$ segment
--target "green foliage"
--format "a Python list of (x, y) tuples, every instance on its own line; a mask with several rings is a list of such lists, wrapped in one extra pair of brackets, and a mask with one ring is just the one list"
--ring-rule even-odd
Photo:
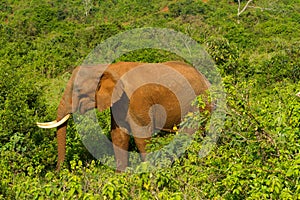
[[(199, 1), (191, 0), (169, 1), (139, 1), (125, 0), (93, 1), (45, 1), (2, 1), (0, 3), (0, 128), (0, 199), (250, 199), (300, 199), (300, 154), (299, 150), (300, 132), (300, 99), (294, 95), (299, 92), (300, 84), (299, 1), (257, 1), (237, 18), (237, 3), (233, 1)], [(174, 155), (174, 149), (162, 152), (159, 156), (165, 156), (166, 160), (156, 164), (161, 167), (147, 173), (151, 163), (146, 162), (122, 174), (118, 174), (92, 157), (81, 142), (94, 135), (89, 134), (94, 127), (86, 127), (86, 135), (79, 135), (72, 120), (69, 123), (68, 131), (66, 163), (60, 172), (54, 172), (57, 156), (55, 130), (40, 130), (35, 126), (35, 121), (51, 121), (57, 116), (55, 112), (66, 83), (73, 68), (81, 63), (90, 52), (100, 43), (117, 33), (139, 27), (154, 27), (171, 28), (185, 33), (203, 45), (214, 60), (222, 76), (227, 97), (227, 104), (225, 126), (220, 130), (217, 144), (205, 158), (199, 157), (199, 152), (203, 147), (206, 136), (201, 130), (196, 133), (192, 142), (180, 157)], [(154, 49), (143, 49), (122, 55), (118, 60), (127, 61), (162, 62), (169, 60), (184, 60), (172, 53)], [(185, 135), (158, 133), (147, 147), (149, 151), (158, 150), (173, 141), (182, 145)], [(110, 126), (109, 111), (97, 113), (99, 123), (108, 137)], [(190, 113), (184, 126), (201, 125), (210, 118)], [(136, 151), (135, 143), (131, 140), (130, 149)], [(200, 106), (204, 104), (199, 98), (195, 103)], [(137, 158), (129, 158), (133, 163)], [(93, 145), (99, 145), (96, 139)], [(108, 162), (113, 158), (106, 158)]]
[(239, 54), (238, 50), (235, 44), (230, 44), (228, 40), (225, 38), (219, 37), (221, 38), (208, 38), (206, 42), (207, 50), (210, 56), (214, 59), (216, 64), (218, 65), (220, 70), (222, 74), (227, 75), (232, 75), (237, 76), (238, 70), (239, 67), (237, 61), (238, 63)]
[(142, 50), (133, 51), (124, 55), (117, 59), (117, 61), (140, 62), (156, 63), (161, 62), (166, 62), (172, 60), (179, 60), (183, 61), (183, 59), (177, 55), (173, 53), (161, 50), (151, 49), (140, 49)]
[(175, 3), (170, 4), (169, 8), (171, 13), (173, 17), (184, 16), (190, 15), (205, 14), (207, 9), (205, 5), (205, 4), (200, 1), (186, 0), (188, 1), (179, 1)]

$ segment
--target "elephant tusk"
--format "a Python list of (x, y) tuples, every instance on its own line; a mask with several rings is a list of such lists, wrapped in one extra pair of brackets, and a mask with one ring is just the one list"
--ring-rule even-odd
[(58, 120), (55, 120), (51, 122), (47, 122), (43, 123), (37, 122), (37, 125), (43, 126), (47, 126), (52, 125), (58, 122), (56, 121)]
[(54, 128), (59, 126), (66, 122), (69, 119), (70, 115), (71, 114), (68, 114), (59, 121), (55, 120), (51, 122), (47, 122), (43, 123), (37, 122), (37, 126), (41, 128)]

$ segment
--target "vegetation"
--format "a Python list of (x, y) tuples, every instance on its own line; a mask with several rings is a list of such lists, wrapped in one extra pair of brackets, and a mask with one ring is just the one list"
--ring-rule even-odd
[[(253, 1), (241, 15), (237, 15), (238, 4), (233, 0), (200, 1), (192, 0), (159, 0), (146, 1), (116, 0), (98, 1), (94, 0), (54, 1), (42, 0), (22, 1), (0, 0), (0, 120), (0, 199), (149, 199), (300, 199), (300, 98), (295, 96), (300, 87), (300, 39), (299, 34), (300, 2), (297, 0)], [(174, 161), (172, 166), (150, 172), (132, 173), (129, 168), (128, 173), (118, 174), (92, 157), (85, 148), (72, 122), (68, 128), (67, 151), (66, 163), (60, 172), (55, 171), (57, 156), (55, 130), (41, 130), (35, 126), (35, 121), (52, 121), (56, 115), (56, 108), (72, 69), (81, 63), (89, 53), (101, 42), (118, 33), (140, 27), (170, 28), (184, 33), (203, 45), (215, 61), (222, 76), (227, 97), (227, 105), (225, 125), (220, 132), (217, 144), (207, 156), (201, 159), (198, 155), (203, 138), (200, 133), (182, 156)], [(168, 52), (147, 49), (123, 55), (120, 60), (156, 62), (177, 58)], [(154, 139), (150, 149), (170, 141), (167, 136), (161, 135)], [(109, 129), (107, 124), (109, 112), (98, 113), (105, 130)]]

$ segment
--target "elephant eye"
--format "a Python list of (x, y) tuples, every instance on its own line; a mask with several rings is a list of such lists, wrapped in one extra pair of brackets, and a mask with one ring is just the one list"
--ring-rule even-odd
[(76, 93), (80, 93), (81, 90), (80, 87), (76, 87), (76, 85), (73, 89), (74, 92)]

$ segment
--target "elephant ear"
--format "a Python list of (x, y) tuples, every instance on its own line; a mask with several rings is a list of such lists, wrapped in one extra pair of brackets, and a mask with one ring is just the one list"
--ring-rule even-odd
[(119, 82), (119, 77), (115, 72), (111, 71), (105, 71), (102, 75), (100, 79), (98, 87), (96, 93), (96, 106), (97, 108), (100, 112), (112, 106), (112, 104), (119, 100), (120, 99), (122, 95), (124, 90), (124, 86), (122, 82), (120, 80)]

